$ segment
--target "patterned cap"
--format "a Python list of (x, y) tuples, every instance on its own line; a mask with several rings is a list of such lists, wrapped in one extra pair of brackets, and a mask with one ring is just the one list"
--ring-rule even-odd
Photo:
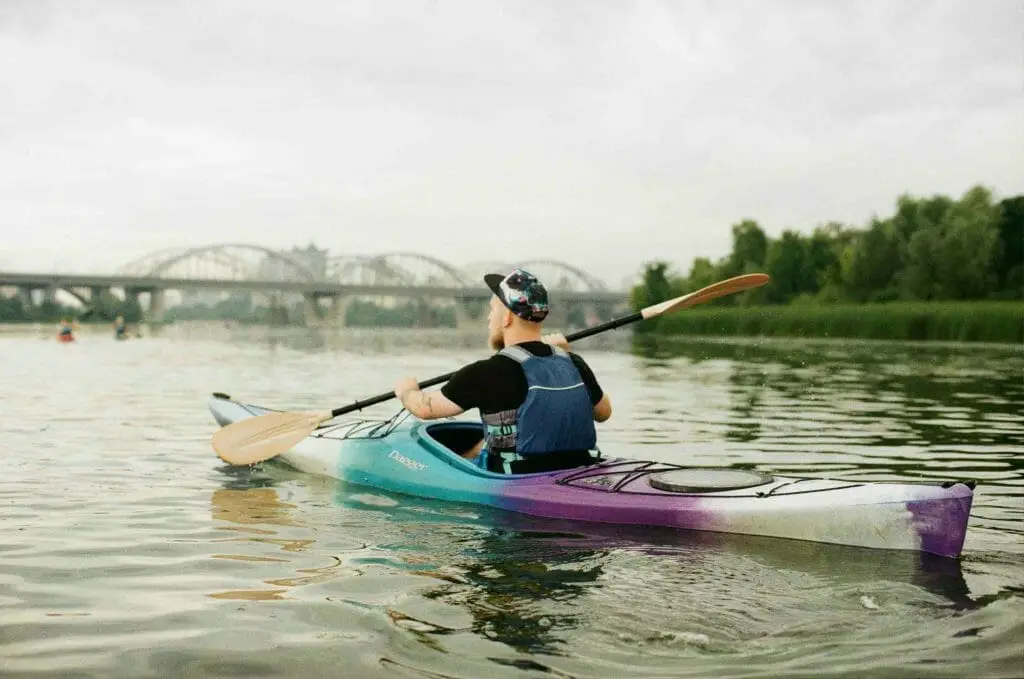
[(485, 283), (506, 307), (519, 317), (531, 322), (541, 322), (548, 316), (549, 308), (547, 290), (535, 276), (524, 270), (518, 268), (505, 276), (494, 274), (485, 274), (484, 279)]

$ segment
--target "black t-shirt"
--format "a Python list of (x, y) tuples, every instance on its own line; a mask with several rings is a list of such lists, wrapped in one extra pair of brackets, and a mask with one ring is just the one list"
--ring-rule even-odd
[[(441, 390), (443, 395), (464, 410), (479, 408), (481, 415), (517, 409), (525, 401), (528, 391), (527, 381), (520, 363), (511, 357), (496, 354), (488, 358), (467, 365), (457, 371)], [(580, 356), (569, 351), (570, 358), (580, 373), (581, 377), (589, 392), (592, 405), (596, 405), (603, 396), (603, 392), (590, 368)], [(552, 346), (540, 341), (528, 341), (516, 345), (539, 357), (552, 356)]]

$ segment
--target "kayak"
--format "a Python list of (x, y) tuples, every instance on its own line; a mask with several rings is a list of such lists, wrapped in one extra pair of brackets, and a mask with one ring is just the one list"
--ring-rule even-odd
[(57, 336), (57, 341), (63, 343), (73, 342), (75, 338), (71, 335), (58, 333)]
[[(537, 517), (744, 534), (893, 550), (909, 550), (954, 558), (962, 552), (976, 482), (906, 483), (852, 481), (821, 478), (784, 476), (744, 469), (689, 467), (669, 463), (625, 458), (602, 458), (589, 465), (559, 471), (511, 475), (488, 472), (455, 454), (472, 446), (483, 435), (481, 423), (458, 420), (422, 421), (403, 412), (388, 420), (359, 419), (327, 422), (278, 458), (298, 470), (364, 486), (426, 498), (483, 505)], [(236, 401), (218, 392), (207, 405), (220, 426), (276, 411)]]

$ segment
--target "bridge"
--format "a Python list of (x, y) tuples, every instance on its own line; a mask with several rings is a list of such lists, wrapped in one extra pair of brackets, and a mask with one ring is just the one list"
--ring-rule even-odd
[(481, 280), (485, 272), (506, 272), (518, 265), (534, 273), (546, 284), (552, 304), (551, 327), (567, 328), (573, 311), (582, 311), (589, 322), (604, 320), (628, 307), (628, 291), (610, 289), (604, 282), (580, 268), (561, 261), (542, 259), (520, 262), (476, 262), (460, 267), (431, 256), (408, 252), (373, 255), (334, 255), (313, 246), (282, 251), (251, 244), (215, 244), (204, 246), (158, 251), (130, 262), (110, 273), (0, 272), (0, 290), (12, 291), (27, 304), (35, 304), (38, 298), (55, 300), (60, 291), (88, 306), (105, 294), (138, 304), (148, 323), (161, 323), (170, 305), (222, 298), (226, 294), (239, 293), (264, 299), (272, 310), (286, 308), (288, 300), (301, 301), (303, 322), (310, 326), (343, 326), (353, 300), (367, 300), (385, 308), (409, 300), (441, 307), (453, 307), (457, 326), (480, 314), (491, 294)]

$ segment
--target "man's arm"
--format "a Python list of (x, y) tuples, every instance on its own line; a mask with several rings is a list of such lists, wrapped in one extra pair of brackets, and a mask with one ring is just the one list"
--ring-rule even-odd
[(598, 422), (603, 422), (609, 419), (612, 413), (612, 407), (607, 393), (603, 393), (601, 400), (593, 407), (593, 419)]
[(419, 387), (417, 382), (414, 378), (408, 377), (400, 381), (395, 389), (395, 393), (402, 405), (418, 418), (425, 420), (456, 416), (465, 410), (454, 403), (439, 391), (424, 392)]

